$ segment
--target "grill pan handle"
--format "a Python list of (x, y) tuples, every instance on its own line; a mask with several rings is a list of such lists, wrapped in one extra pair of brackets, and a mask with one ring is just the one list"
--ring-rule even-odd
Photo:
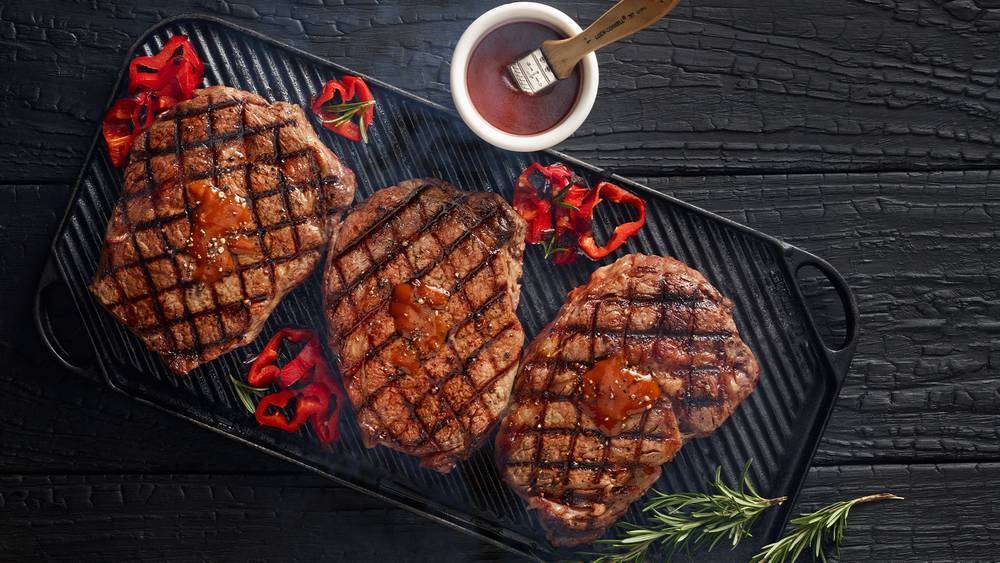
[(821, 336), (812, 313), (806, 305), (805, 311), (815, 337), (819, 340), (838, 377), (843, 378), (848, 372), (858, 339), (860, 320), (860, 315), (856, 300), (846, 280), (829, 262), (817, 256), (793, 246), (788, 245), (784, 248), (786, 261), (795, 289), (798, 293), (801, 302), (806, 302), (798, 283), (797, 273), (802, 267), (811, 266), (820, 271), (832, 285), (840, 300), (844, 309), (846, 326), (846, 336), (843, 344), (835, 348), (830, 347)]
[[(55, 289), (56, 284), (65, 285), (57, 273), (55, 266), (50, 258), (44, 267), (35, 296), (33, 315), (36, 328), (43, 344), (56, 361), (68, 370), (76, 374), (93, 379), (97, 376), (97, 370), (93, 358), (85, 360), (74, 360), (65, 345), (58, 339), (50, 313), (50, 300), (46, 297), (50, 292), (50, 288)], [(75, 326), (80, 327), (84, 325), (73, 307), (69, 307), (71, 314), (76, 320)]]

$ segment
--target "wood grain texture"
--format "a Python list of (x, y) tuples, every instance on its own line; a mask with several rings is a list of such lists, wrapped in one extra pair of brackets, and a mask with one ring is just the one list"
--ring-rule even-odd
[[(813, 468), (795, 510), (795, 514), (814, 510), (835, 500), (847, 499), (879, 492), (891, 492), (903, 497), (904, 501), (887, 501), (876, 504), (860, 505), (851, 511), (846, 537), (838, 559), (844, 561), (996, 561), (1000, 539), (1000, 463), (913, 465), (887, 465)], [(833, 550), (827, 549), (828, 556), (837, 556)]]
[(134, 560), (138, 557), (172, 561), (361, 561), (491, 561), (512, 560), (509, 553), (459, 532), (431, 524), (426, 519), (401, 509), (387, 508), (383, 502), (310, 475), (194, 475), (119, 474), (113, 475), (22, 475), (0, 476), (0, 504), (5, 524), (0, 531), (0, 557), (6, 560), (50, 560), (87, 561)]
[[(1000, 231), (1000, 136), (995, 125), (1000, 107), (1000, 4), (994, 0), (784, 0), (752, 5), (727, 0), (685, 1), (665, 23), (601, 52), (601, 97), (585, 127), (562, 147), (582, 159), (643, 179), (649, 184), (826, 257), (847, 277), (859, 299), (864, 319), (858, 353), (797, 509), (807, 511), (832, 500), (889, 489), (908, 500), (854, 511), (842, 560), (991, 560), (1000, 552), (997, 504), (1000, 487)], [(291, 2), (201, 0), (58, 3), (10, 0), (0, 5), (0, 245), (0, 491), (0, 560), (133, 558), (139, 553), (179, 559), (314, 559), (505, 560), (500, 550), (322, 480), (68, 373), (47, 357), (30, 326), (30, 301), (51, 237), (128, 47), (149, 25), (185, 11), (216, 14), (448, 105), (449, 54), (462, 31), (477, 15), (501, 0), (459, 2), (302, 0)], [(818, 278), (806, 276), (804, 286), (822, 317), (836, 317), (837, 306)], [(580, 21), (593, 19), (609, 5), (605, 0), (551, 2)], [(833, 321), (825, 333), (841, 334), (844, 324)]]
[[(862, 319), (860, 340), (855, 359), (815, 461), (819, 464), (870, 462), (979, 460), (1000, 458), (1000, 275), (1000, 171), (969, 171), (963, 172), (791, 175), (647, 179), (645, 183), (749, 226), (774, 235), (829, 260), (846, 277), (858, 299)], [(840, 306), (831, 292), (819, 296), (831, 310)]]
[[(276, 474), (272, 475), (118, 474), (88, 475), (0, 475), (0, 507), (6, 518), (0, 530), (0, 557), (21, 560), (35, 558), (80, 560), (133, 558), (139, 552), (167, 559), (243, 560), (249, 552), (258, 561), (286, 560), (417, 561), (511, 560), (509, 554), (445, 528), (433, 528), (421, 518), (401, 510), (385, 508), (381, 502), (307, 474)], [(903, 496), (906, 500), (861, 506), (852, 511), (847, 536), (838, 561), (937, 560), (993, 560), (1000, 530), (996, 505), (1000, 503), (1000, 464), (958, 464), (949, 466), (921, 465), (862, 466), (812, 469), (795, 513), (812, 510), (834, 499), (846, 499), (887, 490)]]
[[(797, 0), (776, 0), (764, 6), (735, 4), (730, 0), (683, 2), (671, 15), (648, 30), (600, 51), (601, 89), (593, 114), (576, 136), (562, 147), (577, 157), (630, 174), (723, 172), (987, 167), (1000, 165), (1000, 139), (993, 124), (1000, 113), (1000, 39), (1000, 5), (986, 0), (937, 3), (926, 0), (801, 2)], [(458, 2), (405, 0), (401, 2), (299, 2), (180, 0), (156, 7), (144, 2), (61, 3), (57, 10), (29, 0), (11, 0), (0, 11), (0, 75), (18, 77), (0, 89), (0, 112), (4, 128), (17, 133), (0, 139), (0, 182), (68, 182), (74, 177), (98, 123), (126, 49), (147, 28), (164, 17), (191, 11), (219, 15), (450, 106), (448, 77), (451, 50), (467, 24), (499, 0)], [(602, 0), (552, 2), (580, 22), (592, 21), (608, 7)]]
[(4, 310), (0, 317), (0, 346), (16, 347), (37, 338), (25, 328), (30, 327), (32, 300), (43, 266), (48, 255), (47, 251), (69, 197), (69, 186), (47, 187), (35, 185), (0, 185), (0, 208), (2, 215), (0, 222), (0, 275), (4, 279), (0, 286), (0, 301)]
[(42, 473), (67, 471), (88, 473), (112, 471), (163, 473), (181, 471), (229, 473), (235, 471), (288, 471), (287, 464), (216, 434), (196, 428), (188, 422), (137, 402), (113, 390), (101, 381), (86, 380), (66, 371), (46, 356), (37, 344), (16, 351), (0, 345), (0, 419), (0, 434), (3, 446), (0, 450), (0, 473)]

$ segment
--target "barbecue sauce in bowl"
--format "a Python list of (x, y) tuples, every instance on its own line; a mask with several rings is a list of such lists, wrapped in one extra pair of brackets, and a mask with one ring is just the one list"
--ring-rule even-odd
[(508, 133), (519, 135), (534, 135), (551, 129), (557, 125), (571, 112), (578, 98), (580, 87), (580, 70), (576, 67), (571, 76), (536, 94), (530, 95), (520, 90), (509, 74), (507, 67), (533, 50), (545, 40), (565, 38), (558, 31), (542, 23), (523, 21), (503, 25), (486, 34), (471, 53), (466, 73), (466, 80), (470, 98), (477, 112), (495, 127)]

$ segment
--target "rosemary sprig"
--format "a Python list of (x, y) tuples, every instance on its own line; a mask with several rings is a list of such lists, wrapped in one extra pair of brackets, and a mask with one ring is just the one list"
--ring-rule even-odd
[(327, 104), (322, 107), (324, 114), (336, 116), (331, 118), (320, 118), (321, 122), (336, 127), (348, 122), (358, 115), (361, 137), (366, 144), (368, 140), (363, 110), (375, 104), (375, 100), (367, 100), (367, 101), (343, 103), (339, 104)]
[(562, 252), (568, 252), (570, 248), (564, 247), (556, 247), (556, 236), (554, 232), (550, 238), (542, 243), (542, 247), (544, 252), (544, 259), (548, 259), (555, 254)]
[(824, 540), (829, 538), (838, 550), (843, 540), (849, 512), (855, 505), (884, 500), (904, 500), (900, 497), (889, 493), (881, 493), (856, 498), (852, 500), (836, 502), (813, 512), (801, 515), (790, 521), (792, 532), (775, 542), (767, 545), (751, 559), (751, 563), (765, 562), (770, 563), (794, 562), (804, 550), (811, 547), (815, 558), (827, 561), (823, 549)]
[(255, 400), (251, 397), (260, 397), (267, 393), (268, 389), (264, 388), (255, 387), (241, 381), (229, 374), (228, 376), (234, 387), (235, 394), (246, 410), (250, 413), (254, 413), (256, 410)]
[(575, 211), (579, 211), (578, 207), (565, 201), (565, 197), (568, 193), (572, 186), (572, 184), (568, 184), (553, 197), (553, 202), (558, 206)]
[(759, 495), (749, 481), (750, 460), (744, 466), (738, 488), (732, 488), (722, 481), (721, 468), (717, 470), (712, 486), (715, 493), (665, 493), (654, 490), (652, 498), (642, 510), (652, 514), (649, 525), (640, 525), (623, 522), (618, 526), (625, 530), (625, 537), (597, 542), (614, 547), (613, 553), (586, 554), (597, 557), (592, 561), (604, 563), (639, 563), (644, 561), (648, 550), (656, 544), (669, 550), (668, 560), (679, 548), (691, 549), (707, 545), (710, 551), (725, 537), (734, 548), (742, 539), (750, 536), (750, 528), (761, 513), (768, 508), (783, 503), (786, 497), (768, 499)]
[(350, 102), (338, 104), (326, 104), (320, 107), (326, 112), (335, 113), (341, 113), (347, 111), (351, 111), (363, 109), (374, 104), (376, 100), (366, 100), (368, 101)]

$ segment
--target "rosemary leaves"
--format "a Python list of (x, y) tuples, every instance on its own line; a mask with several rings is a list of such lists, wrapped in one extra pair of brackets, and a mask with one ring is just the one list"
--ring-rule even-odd
[(852, 500), (836, 502), (813, 512), (801, 515), (790, 521), (791, 532), (779, 540), (764, 547), (762, 551), (751, 559), (751, 563), (765, 562), (770, 563), (790, 563), (796, 561), (800, 554), (808, 548), (812, 549), (814, 557), (826, 561), (823, 549), (824, 540), (829, 539), (838, 550), (843, 540), (849, 512), (855, 505), (884, 500), (904, 500), (900, 497), (889, 493), (882, 493), (856, 498)]
[[(596, 542), (611, 547), (609, 552), (580, 554), (597, 563), (643, 563), (653, 546), (666, 551), (665, 560), (670, 560), (679, 549), (691, 550), (701, 548), (713, 549), (725, 539), (733, 549), (744, 539), (751, 536), (751, 528), (759, 516), (768, 508), (782, 504), (787, 497), (765, 498), (758, 494), (748, 479), (750, 460), (744, 466), (738, 487), (733, 488), (722, 481), (720, 469), (716, 471), (712, 493), (666, 493), (653, 490), (642, 511), (651, 515), (643, 525), (623, 522), (617, 526), (624, 531), (624, 537)], [(793, 563), (802, 553), (811, 552), (814, 557), (826, 561), (823, 546), (829, 542), (837, 549), (842, 543), (850, 511), (855, 505), (884, 500), (903, 500), (898, 496), (888, 493), (881, 493), (833, 503), (813, 512), (800, 515), (790, 521), (790, 532), (779, 540), (767, 545), (751, 559), (751, 563)]]
[(594, 562), (642, 562), (649, 548), (655, 545), (667, 550), (669, 559), (679, 548), (692, 549), (706, 546), (710, 550), (725, 538), (734, 547), (744, 538), (750, 536), (750, 528), (761, 513), (768, 508), (783, 503), (786, 497), (765, 498), (758, 494), (749, 481), (750, 460), (744, 465), (738, 488), (732, 488), (722, 481), (721, 468), (717, 470), (712, 486), (714, 493), (665, 493), (653, 490), (651, 499), (643, 508), (643, 512), (652, 514), (646, 526), (623, 522), (618, 525), (625, 530), (625, 537), (618, 539), (602, 540), (597, 543), (612, 546), (615, 551), (605, 554), (588, 554), (596, 557)]
[(268, 388), (256, 387), (248, 384), (231, 375), (227, 375), (233, 385), (234, 391), (238, 399), (248, 413), (254, 414), (256, 407), (256, 400), (268, 392)]

